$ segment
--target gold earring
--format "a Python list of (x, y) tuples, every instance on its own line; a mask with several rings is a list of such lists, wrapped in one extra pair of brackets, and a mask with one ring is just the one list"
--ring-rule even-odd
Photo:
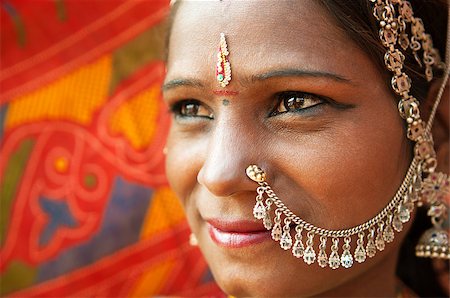
[(228, 47), (224, 33), (220, 33), (220, 42), (219, 49), (217, 55), (217, 62), (215, 70), (216, 78), (222, 88), (228, 85), (231, 79), (231, 65), (228, 58), (229, 54)]
[(446, 175), (442, 173), (431, 173), (423, 182), (423, 187), (421, 192), (423, 201), (424, 199), (429, 207), (427, 215), (430, 216), (433, 227), (424, 232), (419, 241), (416, 247), (416, 255), (420, 257), (442, 258), (446, 259), (450, 259), (449, 241), (447, 232), (443, 229), (442, 225), (447, 215), (447, 209), (443, 202), (445, 196), (449, 194), (449, 181)]

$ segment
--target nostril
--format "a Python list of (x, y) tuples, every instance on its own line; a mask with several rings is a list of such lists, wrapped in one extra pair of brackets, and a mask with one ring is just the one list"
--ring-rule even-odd
[(246, 170), (249, 164), (249, 160), (258, 160), (255, 150), (250, 150), (254, 145), (253, 139), (248, 137), (244, 138), (241, 136), (250, 134), (237, 133), (238, 127), (231, 126), (231, 120), (223, 120), (219, 122), (212, 133), (211, 137), (208, 141), (208, 145), (203, 154), (200, 167), (198, 170), (197, 179), (198, 183), (207, 189), (213, 195), (219, 197), (228, 197), (238, 192), (245, 191), (255, 191), (255, 182), (248, 178), (246, 174)]
[(245, 191), (254, 190), (255, 188), (254, 182), (247, 177), (246, 172), (246, 166), (243, 167), (237, 164), (223, 164), (212, 166), (205, 164), (200, 170), (197, 176), (198, 183), (208, 189), (209, 192), (218, 197), (228, 197), (240, 191)]
[(204, 167), (199, 171), (197, 179), (198, 183), (208, 189), (208, 191), (216, 196), (223, 197), (231, 196), (234, 192), (233, 187), (238, 184), (237, 177), (228, 171), (224, 169), (220, 166), (216, 166), (212, 167)]

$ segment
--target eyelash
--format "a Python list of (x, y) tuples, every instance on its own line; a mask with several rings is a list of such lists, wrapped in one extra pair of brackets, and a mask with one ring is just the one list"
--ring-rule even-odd
[[(197, 100), (190, 99), (188, 100), (182, 100), (178, 102), (177, 102), (170, 107), (170, 111), (178, 118), (201, 118), (212, 119), (214, 118), (212, 113), (209, 108), (205, 107), (201, 102)], [(198, 115), (199, 111), (203, 111), (203, 115)], [(195, 112), (194, 116), (193, 114), (189, 115), (189, 112)]]
[(308, 93), (297, 91), (284, 91), (286, 92), (281, 92), (276, 95), (277, 101), (277, 105), (273, 111), (271, 112), (270, 116), (274, 116), (290, 112), (296, 113), (300, 113), (306, 110), (313, 108), (326, 102), (326, 100), (318, 96)]
[[(289, 112), (294, 113), (300, 113), (305, 110), (313, 108), (326, 102), (326, 100), (318, 96), (308, 93), (297, 91), (286, 91), (275, 94), (277, 105), (271, 112), (269, 116), (275, 116)], [(197, 118), (215, 119), (210, 109), (200, 102), (200, 101), (192, 99), (178, 101), (170, 107), (170, 111), (178, 118)]]

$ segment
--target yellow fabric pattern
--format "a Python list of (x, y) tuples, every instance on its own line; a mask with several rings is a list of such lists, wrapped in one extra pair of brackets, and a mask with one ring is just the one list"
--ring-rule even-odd
[(147, 215), (144, 221), (141, 232), (141, 238), (148, 238), (158, 233), (169, 229), (179, 223), (185, 218), (183, 208), (180, 203), (175, 194), (169, 187), (162, 187), (156, 191), (152, 199), (152, 202)]
[(130, 292), (129, 297), (146, 297), (154, 295), (160, 292), (165, 280), (170, 273), (174, 265), (174, 260), (167, 260), (166, 261), (154, 266), (152, 266), (150, 270), (146, 272), (139, 278), (134, 287)]
[(12, 100), (9, 106), (5, 121), (5, 130), (10, 129), (19, 125), (45, 119), (62, 119), (72, 121), (86, 125), (91, 121), (93, 113), (104, 104), (108, 96), (109, 86), (112, 72), (111, 55), (106, 55), (92, 63), (81, 67), (69, 74), (44, 87), (25, 95)]
[(156, 123), (159, 112), (160, 84), (154, 84), (151, 88), (141, 93), (122, 104), (112, 117), (110, 124), (111, 132), (115, 135), (123, 135), (131, 143), (132, 147), (138, 150), (147, 147), (151, 142), (157, 127)]

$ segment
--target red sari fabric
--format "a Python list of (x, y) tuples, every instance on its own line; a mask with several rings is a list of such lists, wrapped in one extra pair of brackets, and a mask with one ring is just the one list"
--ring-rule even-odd
[(163, 21), (168, 13), (169, 5), (167, 0), (136, 1), (102, 0), (90, 1), (63, 0), (43, 1), (1, 0), (0, 131), (1, 135), (0, 168), (1, 238), (0, 263), (1, 295), (24, 297), (69, 297), (125, 297), (162, 295), (179, 296), (223, 296), (197, 248), (189, 245), (189, 230), (181, 207), (165, 179), (163, 150), (170, 119), (166, 107), (161, 100), (160, 87), (164, 73), (162, 59), (164, 50)]

